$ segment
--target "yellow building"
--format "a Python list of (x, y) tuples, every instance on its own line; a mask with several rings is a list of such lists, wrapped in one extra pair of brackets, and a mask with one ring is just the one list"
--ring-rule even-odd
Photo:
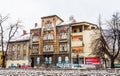
[(0, 65), (2, 65), (2, 51), (0, 51)]
[(30, 43), (29, 44), (30, 38), (30, 34), (26, 33), (26, 31), (23, 31), (23, 35), (21, 35), (21, 36), (11, 40), (9, 44), (8, 56), (7, 67), (11, 65), (12, 64), (14, 64), (16, 67), (18, 64), (23, 65), (23, 64), (28, 65), (29, 61), (29, 51), (30, 47), (29, 49)]

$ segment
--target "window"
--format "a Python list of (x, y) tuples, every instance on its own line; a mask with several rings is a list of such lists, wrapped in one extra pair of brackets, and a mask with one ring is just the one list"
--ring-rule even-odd
[(17, 47), (17, 51), (20, 51), (20, 44), (18, 44)]
[(60, 43), (60, 51), (67, 51), (67, 43)]
[(39, 36), (33, 36), (33, 37), (32, 41), (35, 42), (39, 41)]
[(53, 45), (45, 45), (43, 49), (44, 52), (49, 52), (53, 51), (54, 47), (53, 49)]
[(73, 58), (73, 64), (78, 64), (78, 59), (77, 58)]
[(23, 57), (24, 60), (28, 59), (27, 58), (26, 54), (24, 54)]
[(84, 64), (84, 58), (79, 58), (79, 64)]
[(15, 45), (12, 45), (12, 51), (15, 51), (16, 50)]
[(23, 44), (23, 49), (25, 52), (26, 48), (26, 44)]
[(37, 64), (40, 64), (40, 57), (37, 57), (36, 62), (37, 60)]
[(52, 64), (52, 57), (49, 57), (49, 64)]
[(58, 57), (58, 63), (61, 64), (62, 62), (62, 58), (60, 57)]
[(77, 63), (81, 64), (84, 64), (84, 58), (82, 58), (76, 57), (78, 58), (73, 58), (73, 63), (75, 64), (79, 64)]
[(45, 64), (48, 64), (48, 59), (49, 58), (45, 57)]
[(67, 37), (66, 33), (64, 32), (62, 33), (60, 33), (60, 39), (66, 39)]
[(34, 45), (33, 48), (33, 53), (37, 54), (38, 52), (38, 47), (39, 49), (38, 45)]
[(45, 64), (52, 64), (52, 57), (45, 57)]
[(44, 40), (49, 40), (53, 39), (53, 34), (48, 34), (44, 35)]
[(82, 32), (82, 26), (80, 26), (79, 31), (80, 32)]
[(46, 30), (52, 30), (53, 28), (51, 23), (47, 23), (45, 27)]
[(10, 50), (8, 51), (12, 51), (12, 47), (10, 45), (8, 49)]
[(76, 29), (72, 32), (76, 33), (78, 31)]
[(17, 60), (20, 60), (20, 55), (18, 55), (17, 58)]
[(67, 55), (65, 58), (65, 63), (69, 63), (69, 59)]

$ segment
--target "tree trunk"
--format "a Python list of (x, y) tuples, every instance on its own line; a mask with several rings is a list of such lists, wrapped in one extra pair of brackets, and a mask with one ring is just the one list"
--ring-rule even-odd
[(111, 58), (111, 68), (114, 68), (114, 58)]
[(6, 67), (5, 63), (6, 59), (6, 56), (4, 55), (2, 55), (2, 68), (5, 68)]
[(104, 60), (105, 66), (106, 69), (107, 67), (106, 59)]

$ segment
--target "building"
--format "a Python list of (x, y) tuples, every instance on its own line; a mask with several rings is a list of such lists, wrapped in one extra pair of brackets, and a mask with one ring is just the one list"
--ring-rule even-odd
[[(92, 52), (91, 44), (92, 42), (93, 37), (91, 37), (92, 34), (97, 27), (96, 25), (88, 22), (76, 22), (76, 20), (72, 17), (69, 18), (69, 22), (64, 22), (61, 18), (56, 15), (51, 15), (53, 16), (49, 16), (43, 17), (41, 19), (41, 27), (36, 24), (38, 23), (35, 23), (35, 28), (34, 28), (30, 30), (31, 38), (30, 36), (31, 50), (30, 55), (32, 63), (30, 64), (33, 66), (41, 66), (43, 64), (47, 66), (47, 67), (51, 65), (64, 64), (69, 64), (71, 62), (73, 64), (86, 64), (90, 63), (87, 61), (91, 60), (90, 62), (92, 63), (92, 59), (93, 60), (98, 58), (91, 54)], [(96, 63), (99, 62), (99, 58), (97, 62), (96, 60)], [(38, 27), (40, 28), (37, 28)]]
[[(67, 61), (69, 57), (68, 44), (68, 26), (58, 26), (62, 21), (63, 23), (63, 20), (57, 16), (55, 15), (51, 15), (53, 16), (42, 17), (42, 23), (41, 28), (33, 29), (31, 29), (31, 35), (32, 35), (31, 37), (32, 41), (31, 39), (32, 46), (31, 55), (32, 65), (40, 66), (42, 64), (46, 64), (47, 66), (52, 65), (57, 65), (55, 64), (59, 62), (57, 61), (61, 62), (61, 60), (65, 61), (65, 58)], [(35, 26), (37, 25), (36, 23)]]
[(0, 51), (0, 67), (2, 64), (2, 51)]
[(91, 35), (95, 35), (94, 34), (95, 31), (94, 31), (97, 27), (96, 25), (88, 22), (74, 22), (76, 23), (71, 23), (72, 32), (71, 33), (71, 52), (72, 50), (71, 55), (71, 59), (73, 60), (71, 60), (73, 64), (92, 64), (92, 60), (94, 59), (98, 59), (98, 63), (99, 62), (99, 58), (98, 58), (94, 55), (92, 53), (93, 49), (92, 46), (92, 42), (94, 39), (95, 38)]
[(22, 64), (28, 65), (29, 63), (29, 56), (30, 50), (29, 52), (30, 48), (30, 35), (28, 32), (27, 34), (25, 30), (24, 30), (22, 35), (19, 37), (12, 39), (9, 44), (8, 54), (7, 67), (11, 65), (16, 65), (14, 66), (20, 65), (24, 65)]

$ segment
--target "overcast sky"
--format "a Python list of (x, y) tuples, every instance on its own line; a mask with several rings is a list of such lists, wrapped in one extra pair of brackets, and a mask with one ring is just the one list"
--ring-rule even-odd
[(103, 20), (105, 20), (109, 19), (114, 12), (119, 12), (120, 10), (120, 0), (0, 0), (0, 14), (5, 15), (10, 14), (10, 16), (12, 19), (14, 21), (18, 19), (22, 20), (24, 27), (23, 29), (27, 29), (25, 30), (29, 31), (29, 29), (34, 27), (34, 23), (36, 23), (37, 22), (40, 26), (41, 21), (41, 17), (51, 15), (57, 15), (63, 19), (64, 21), (68, 21), (69, 16), (73, 15), (76, 20), (79, 21), (85, 21), (97, 24), (97, 20), (100, 13), (101, 15)]

